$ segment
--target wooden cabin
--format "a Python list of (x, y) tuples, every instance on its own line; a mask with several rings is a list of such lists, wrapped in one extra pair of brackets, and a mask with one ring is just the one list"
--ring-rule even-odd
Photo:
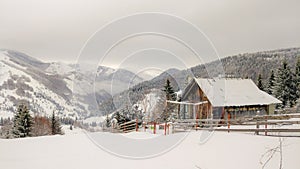
[[(251, 79), (221, 78), (210, 79), (198, 78), (193, 78), (184, 91), (182, 97), (182, 101), (188, 103), (196, 103), (194, 104), (181, 104), (179, 119), (200, 119), (211, 118), (218, 119), (226, 117), (230, 113), (231, 118), (235, 118), (243, 116), (251, 116), (259, 114), (261, 115), (266, 114), (274, 114), (276, 104), (282, 103), (281, 101), (263, 91), (261, 91)], [(202, 104), (196, 104), (198, 103), (204, 103)]]

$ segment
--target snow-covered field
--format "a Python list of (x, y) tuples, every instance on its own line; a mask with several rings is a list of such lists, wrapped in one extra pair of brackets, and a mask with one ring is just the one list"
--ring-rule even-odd
[[(64, 127), (66, 135), (60, 136), (49, 136), (34, 138), (4, 140), (0, 140), (0, 167), (4, 169), (48, 169), (68, 169), (91, 168), (132, 169), (136, 168), (151, 169), (169, 168), (174, 169), (195, 169), (199, 168), (204, 169), (253, 169), (262, 168), (260, 161), (265, 162), (268, 157), (262, 158), (262, 155), (270, 149), (279, 145), (279, 137), (274, 137), (258, 136), (251, 134), (214, 132), (207, 142), (200, 144), (200, 136), (203, 131), (194, 132), (190, 132), (186, 138), (177, 146), (170, 151), (160, 156), (148, 159), (138, 160), (127, 159), (115, 156), (104, 151), (95, 145), (83, 131), (76, 129), (71, 131)], [(283, 159), (283, 168), (288, 169), (299, 169), (300, 165), (299, 155), (300, 155), (300, 137), (285, 137), (283, 141), (282, 155)], [(280, 153), (277, 152), (265, 167), (272, 169), (279, 168), (280, 158)], [(121, 134), (132, 138), (153, 138), (153, 134), (142, 132), (133, 132), (135, 133)], [(100, 135), (106, 135), (109, 137), (117, 134), (105, 133), (97, 133)], [(169, 140), (166, 138), (174, 136), (170, 135), (162, 139), (161, 144), (168, 144), (163, 140)]]

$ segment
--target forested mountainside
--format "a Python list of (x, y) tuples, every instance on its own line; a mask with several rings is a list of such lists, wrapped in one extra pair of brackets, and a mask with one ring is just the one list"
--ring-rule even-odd
[[(285, 59), (291, 68), (292, 72), (294, 72), (295, 66), (298, 58), (300, 58), (300, 48), (289, 48), (287, 49), (283, 49), (240, 54), (223, 58), (218, 61), (213, 62), (199, 65), (186, 70), (169, 69), (158, 76), (149, 81), (145, 81), (134, 86), (129, 89), (114, 96), (114, 101), (116, 104), (116, 108), (125, 107), (124, 103), (128, 100), (132, 102), (136, 102), (146, 94), (154, 91), (157, 92), (157, 95), (162, 95), (161, 90), (165, 84), (166, 79), (170, 79), (172, 85), (176, 91), (183, 90), (188, 83), (189, 79), (193, 77), (203, 77), (201, 78), (224, 76), (231, 77), (244, 78), (248, 78), (252, 79), (257, 84), (258, 75), (261, 74), (264, 85), (266, 85), (267, 81), (271, 74), (272, 69), (276, 73), (278, 69), (282, 64)], [(111, 101), (109, 104), (113, 103)]]
[[(287, 49), (283, 49), (277, 50), (267, 51), (252, 53), (246, 53), (227, 57), (220, 60), (224, 69), (225, 74), (235, 77), (245, 78), (249, 78), (256, 82), (260, 73), (262, 75), (262, 79), (264, 80), (268, 79), (273, 69), (275, 73), (285, 59), (289, 65), (293, 71), (294, 70), (298, 57), (300, 57), (300, 48), (289, 48)], [(203, 65), (199, 65), (195, 67), (191, 68), (191, 69), (195, 76), (200, 77), (207, 77), (206, 67), (211, 68), (215, 67), (218, 62), (214, 62)], [(215, 73), (214, 76), (218, 76)]]

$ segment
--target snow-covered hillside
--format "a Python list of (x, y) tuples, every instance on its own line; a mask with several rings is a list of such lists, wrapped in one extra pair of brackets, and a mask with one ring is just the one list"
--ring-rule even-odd
[[(1, 88), (0, 96), (0, 117), (12, 117), (16, 109), (16, 105), (22, 103), (29, 104), (31, 111), (36, 114), (45, 115), (52, 113), (54, 111), (59, 111), (60, 114), (64, 116), (78, 116), (73, 112), (74, 108), (71, 103), (66, 97), (62, 96), (50, 89), (40, 81), (38, 81), (42, 79), (43, 74), (41, 74), (36, 70), (29, 71), (35, 67), (29, 67), (25, 64), (19, 64), (14, 60), (9, 57), (8, 51), (2, 51), (0, 54), (0, 76), (1, 82), (0, 90)], [(35, 77), (39, 73), (40, 77)], [(32, 72), (38, 73), (36, 75)]]
[[(0, 140), (0, 164), (1, 168), (10, 169), (41, 169), (39, 168), (48, 169), (58, 168), (67, 169), (100, 168), (121, 169), (119, 168), (130, 169), (140, 168), (147, 169), (160, 169), (164, 168), (181, 169), (257, 169), (262, 167), (271, 155), (267, 152), (279, 145), (279, 137), (271, 137), (259, 136), (251, 134), (242, 134), (222, 132), (215, 132), (207, 142), (203, 143), (200, 142), (200, 136), (204, 133), (200, 132), (192, 132), (177, 146), (167, 153), (149, 159), (135, 160), (118, 157), (104, 151), (93, 143), (85, 134), (69, 134), (62, 136), (48, 136), (35, 138), (31, 138), (7, 140)], [(283, 139), (282, 146), (282, 167), (288, 169), (298, 169), (300, 165), (299, 157), (300, 147), (300, 138), (287, 137)], [(280, 153), (276, 152), (270, 160), (265, 166), (265, 169), (270, 169), (279, 168), (280, 162)], [(150, 141), (151, 139), (153, 135), (141, 132), (127, 133), (123, 136), (133, 139), (138, 139), (147, 137)], [(160, 137), (160, 145), (167, 144), (167, 140), (179, 134), (164, 136), (156, 136), (155, 138)], [(102, 133), (96, 133), (100, 135), (106, 135), (106, 137), (112, 137), (116, 134)], [(120, 142), (114, 141), (115, 146), (127, 146)], [(151, 142), (149, 142), (148, 148), (153, 146)], [(135, 147), (129, 148), (131, 151), (135, 151)]]
[[(76, 117), (83, 118), (92, 114), (103, 114), (103, 110), (101, 110), (101, 104), (112, 98), (111, 94), (114, 94), (125, 89), (124, 86), (128, 86), (129, 81), (134, 75), (133, 73), (126, 70), (115, 70), (107, 67), (99, 66), (97, 72), (90, 72), (86, 70), (77, 69), (79, 68), (78, 64), (67, 64), (59, 62), (45, 63), (20, 52), (9, 50), (0, 50), (0, 116), (5, 118), (12, 117), (17, 105), (21, 103), (28, 104), (32, 113), (44, 115), (49, 115), (54, 111), (60, 115), (58, 116), (75, 118)], [(138, 77), (132, 83), (137, 83), (143, 80)], [(112, 80), (118, 85), (113, 85), (113, 92), (111, 92), (112, 86)]]

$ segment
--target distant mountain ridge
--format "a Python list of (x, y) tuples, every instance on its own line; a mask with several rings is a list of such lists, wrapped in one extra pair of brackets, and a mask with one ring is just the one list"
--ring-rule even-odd
[[(192, 77), (216, 77), (221, 74), (225, 74), (234, 77), (249, 78), (256, 82), (259, 74), (261, 74), (265, 84), (272, 70), (277, 71), (283, 60), (287, 60), (293, 71), (297, 60), (300, 55), (300, 48), (289, 48), (276, 50), (251, 53), (246, 53), (222, 58), (221, 60), (199, 65), (186, 70), (170, 69), (164, 72), (150, 80), (144, 81), (144, 79), (125, 69), (116, 70), (108, 67), (99, 66), (95, 72), (90, 72), (78, 71), (78, 65), (74, 64), (67, 64), (59, 62), (45, 63), (29, 56), (23, 53), (11, 50), (0, 50), (0, 117), (11, 117), (15, 111), (16, 104), (23, 101), (30, 103), (30, 108), (34, 113), (45, 114), (49, 114), (53, 111), (59, 112), (60, 116), (77, 117), (84, 118), (90, 116), (96, 116), (108, 114), (118, 109), (128, 107), (128, 104), (133, 104), (141, 101), (146, 94), (153, 93), (159, 98), (163, 95), (162, 89), (165, 84), (166, 79), (169, 79), (175, 91), (183, 90)], [(221, 62), (224, 72), (218, 69)]]

